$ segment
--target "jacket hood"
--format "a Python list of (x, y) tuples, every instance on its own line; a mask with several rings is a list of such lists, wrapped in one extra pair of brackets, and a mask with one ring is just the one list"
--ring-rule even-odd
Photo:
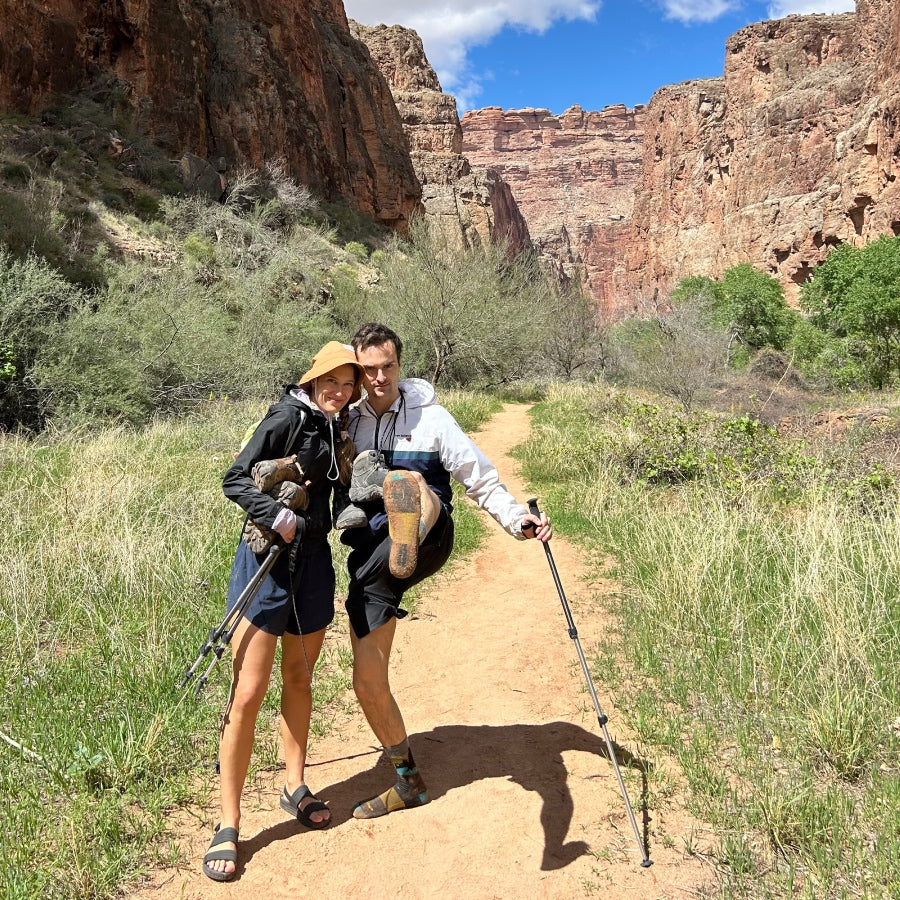
[(331, 418), (321, 411), (309, 397), (304, 388), (294, 385), (285, 385), (282, 395), (274, 405), (276, 407), (303, 407), (310, 413), (317, 414), (327, 419)]
[(410, 408), (419, 408), (437, 404), (437, 396), (434, 387), (428, 382), (423, 379), (415, 378), (409, 378), (400, 380), (399, 386), (406, 405)]

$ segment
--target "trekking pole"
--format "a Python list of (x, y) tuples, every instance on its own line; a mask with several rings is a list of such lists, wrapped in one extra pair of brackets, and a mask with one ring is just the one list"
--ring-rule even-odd
[(195, 661), (185, 674), (178, 686), (179, 690), (185, 687), (197, 671), (205, 657), (212, 651), (213, 657), (194, 689), (194, 696), (198, 697), (209, 677), (215, 664), (222, 656), (238, 624), (246, 612), (264, 580), (271, 570), (280, 553), (286, 548), (284, 543), (278, 541), (272, 543), (267, 556), (238, 598), (232, 608), (228, 610), (220, 623), (210, 631), (207, 641), (203, 644)]
[[(574, 643), (605, 740), (613, 767), (642, 857), (641, 867), (651, 867), (652, 862), (644, 845), (617, 760), (614, 747), (607, 728), (608, 717), (602, 712), (592, 680), (587, 662), (582, 649), (575, 624), (558, 573), (549, 544), (545, 541), (543, 544), (554, 582), (558, 592), (568, 626), (568, 632)], [(540, 513), (536, 498), (530, 498), (527, 503), (530, 513), (539, 517)]]

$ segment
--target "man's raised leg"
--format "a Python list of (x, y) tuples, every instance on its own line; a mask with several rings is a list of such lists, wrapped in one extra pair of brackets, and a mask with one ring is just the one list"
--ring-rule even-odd
[(391, 542), (389, 565), (391, 573), (398, 578), (410, 578), (414, 573), (418, 558), (418, 547), (436, 522), (441, 510), (440, 501), (419, 473), (402, 470), (392, 470), (385, 478), (383, 484), (383, 498), (388, 519)]

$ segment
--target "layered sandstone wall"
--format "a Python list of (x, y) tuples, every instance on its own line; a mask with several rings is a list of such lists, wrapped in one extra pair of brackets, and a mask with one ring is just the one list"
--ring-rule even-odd
[[(749, 26), (727, 39), (724, 76), (662, 87), (643, 111), (615, 107), (589, 115), (576, 108), (558, 117), (545, 110), (480, 109), (463, 116), (463, 151), (471, 160), (496, 167), (510, 183), (536, 243), (562, 267), (584, 266), (591, 292), (600, 305), (615, 315), (641, 307), (666, 294), (681, 277), (698, 274), (719, 276), (730, 266), (745, 260), (779, 278), (793, 303), (817, 264), (839, 243), (860, 245), (882, 234), (900, 234), (900, 4), (897, 0), (858, 0), (856, 13), (791, 17)], [(598, 129), (597, 117), (608, 118)]]
[(611, 306), (624, 288), (624, 248), (630, 238), (629, 225), (642, 164), (644, 107), (631, 110), (619, 105), (588, 113), (576, 105), (557, 117), (545, 109), (503, 110), (497, 106), (468, 112), (462, 117), (463, 138), (462, 151), (474, 164), (493, 167), (508, 182), (528, 225), (533, 243), (563, 276), (572, 277), (584, 273), (589, 291), (603, 305)]
[(642, 177), (635, 204), (634, 223), (637, 238), (627, 250), (629, 278), (638, 297), (668, 290), (679, 278), (694, 274), (720, 275), (727, 267), (746, 260), (779, 278), (792, 298), (832, 247), (841, 242), (860, 243), (873, 237), (873, 205), (882, 188), (877, 170), (873, 122), (877, 115), (877, 99), (871, 96), (875, 57), (863, 51), (857, 15), (794, 17), (747, 26), (727, 40), (724, 78), (663, 88), (650, 100)]
[(114, 76), (148, 134), (177, 156), (186, 151), (208, 159), (222, 157), (229, 163), (258, 166), (272, 158), (284, 159), (292, 175), (326, 199), (346, 199), (388, 225), (402, 228), (421, 195), (397, 111), (385, 80), (364, 47), (352, 37), (341, 0), (317, 0), (285, 4), (267, 0), (106, 0), (96, 3), (77, 3), (72, 0), (0, 0), (0, 108), (37, 113), (54, 96)]
[(414, 168), (422, 186), (422, 202), (425, 214), (455, 245), (470, 247), (506, 240), (515, 253), (529, 245), (528, 229), (510, 188), (491, 167), (472, 167), (462, 152), (462, 131), (454, 97), (442, 92), (438, 77), (427, 60), (421, 40), (414, 31), (397, 25), (367, 27), (351, 21), (353, 34), (366, 44), (374, 60), (389, 83), (406, 135)]

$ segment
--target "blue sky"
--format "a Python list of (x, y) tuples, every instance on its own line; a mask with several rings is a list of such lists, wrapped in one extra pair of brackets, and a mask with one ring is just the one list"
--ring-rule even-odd
[(492, 105), (507, 108), (544, 107), (558, 114), (576, 103), (591, 111), (620, 102), (630, 107), (648, 102), (656, 88), (681, 81), (723, 74), (725, 38), (747, 24), (797, 13), (835, 13), (855, 10), (855, 0), (344, 0), (348, 16), (368, 25), (399, 24), (415, 29), (421, 35), (427, 55), (446, 92), (456, 95), (459, 112)]

